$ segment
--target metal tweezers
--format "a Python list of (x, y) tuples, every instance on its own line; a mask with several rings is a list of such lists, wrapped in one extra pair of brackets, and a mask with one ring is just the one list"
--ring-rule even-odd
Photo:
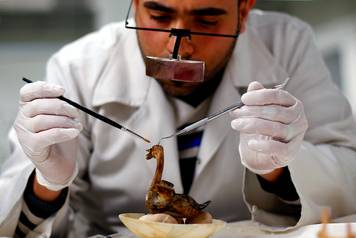
[[(233, 111), (245, 105), (241, 102), (241, 101), (236, 104), (230, 106), (220, 111), (201, 119), (190, 124), (173, 134), (162, 138), (160, 139), (158, 144), (163, 140), (167, 139), (187, 133), (196, 129), (220, 117), (224, 115), (229, 112)], [(289, 76), (288, 79), (287, 77), (283, 82), (283, 83), (276, 85), (272, 88), (276, 89), (284, 89), (290, 80)]]

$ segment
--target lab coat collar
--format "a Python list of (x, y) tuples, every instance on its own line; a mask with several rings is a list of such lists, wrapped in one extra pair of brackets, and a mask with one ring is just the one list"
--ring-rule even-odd
[(113, 48), (111, 54), (108, 58), (107, 65), (102, 72), (95, 89), (93, 95), (92, 103), (93, 107), (100, 106), (109, 103), (116, 102), (127, 105), (127, 106), (138, 107), (144, 102), (147, 96), (149, 84), (149, 80), (145, 73), (145, 68), (144, 63), (137, 39), (135, 31), (126, 29), (119, 29), (125, 31), (121, 34), (117, 44)]
[[(241, 35), (225, 71), (222, 81), (214, 95), (209, 111), (209, 115), (239, 102), (241, 96), (239, 92), (248, 87), (249, 83), (254, 81), (258, 81), (268, 88), (270, 88), (284, 81), (288, 76), (285, 70), (278, 63), (258, 36), (255, 30), (251, 28)], [(198, 177), (217, 151), (220, 146), (228, 134), (232, 129), (230, 125), (231, 118), (228, 114), (223, 117), (209, 123), (205, 128), (200, 149), (198, 156), (199, 161), (196, 172), (195, 179)]]

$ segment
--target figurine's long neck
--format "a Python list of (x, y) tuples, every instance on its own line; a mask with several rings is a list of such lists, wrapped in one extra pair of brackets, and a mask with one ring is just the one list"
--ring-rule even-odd
[(162, 178), (162, 176), (164, 165), (164, 154), (162, 150), (162, 153), (158, 153), (160, 154), (156, 157), (155, 155), (155, 157), (157, 161), (156, 169), (151, 185), (152, 188), (155, 184), (161, 183), (160, 182)]

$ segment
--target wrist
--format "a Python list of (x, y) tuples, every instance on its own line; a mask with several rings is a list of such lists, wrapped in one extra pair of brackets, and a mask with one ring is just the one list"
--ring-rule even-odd
[(267, 192), (272, 193), (276, 195), (282, 199), (286, 201), (296, 201), (300, 198), (297, 192), (291, 177), (291, 175), (288, 167), (282, 167), (284, 168), (277, 169), (268, 174), (263, 175), (257, 175), (258, 180), (263, 190)]
[(60, 195), (62, 190), (55, 191), (51, 190), (40, 184), (39, 183), (37, 179), (37, 175), (35, 175), (35, 177), (33, 180), (32, 188), (33, 188), (34, 195), (41, 200), (42, 200), (46, 202), (51, 202), (57, 200)]
[(35, 170), (29, 177), (28, 183), (25, 189), (23, 197), (24, 200), (29, 212), (38, 218), (42, 219), (46, 219), (54, 214), (58, 211), (63, 207), (68, 196), (68, 188), (62, 189), (64, 190), (58, 191), (59, 193), (58, 195), (56, 191), (52, 191), (45, 187), (39, 184), (36, 178)]
[(276, 183), (281, 177), (281, 176), (283, 173), (285, 169), (285, 167), (281, 167), (283, 168), (278, 168), (269, 173), (265, 174), (260, 174), (259, 176), (263, 178), (265, 180), (270, 183)]
[[(59, 177), (58, 174), (62, 170), (57, 169), (57, 171), (53, 169), (52, 173), (50, 173), (43, 168), (41, 169), (44, 170), (45, 174), (38, 168), (36, 168), (36, 180), (38, 184), (50, 191), (60, 191), (70, 186), (76, 177), (78, 173), (78, 166), (76, 162), (74, 169), (74, 171), (70, 170), (72, 172), (67, 174), (71, 177), (67, 177), (64, 179)], [(51, 176), (51, 181), (50, 179), (46, 176)]]

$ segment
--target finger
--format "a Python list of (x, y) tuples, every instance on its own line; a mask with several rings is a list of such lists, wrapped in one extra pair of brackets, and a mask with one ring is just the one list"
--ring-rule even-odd
[(246, 105), (269, 105), (273, 104), (285, 106), (291, 106), (295, 104), (296, 100), (294, 96), (293, 96), (288, 92), (284, 90), (278, 89), (259, 89), (261, 90), (252, 91), (245, 93), (241, 98), (242, 102)]
[(20, 101), (24, 102), (28, 102), (39, 98), (51, 98), (58, 97), (64, 94), (64, 90), (61, 86), (53, 84), (50, 84), (46, 82), (41, 81), (37, 81), (37, 82), (27, 84), (22, 87), (20, 91)]
[(268, 139), (262, 137), (259, 139), (256, 138), (249, 141), (248, 142), (248, 148), (262, 154), (269, 155), (275, 165), (282, 166), (286, 165), (291, 159), (290, 155), (295, 154), (296, 150), (298, 150), (303, 139), (304, 135), (303, 133), (298, 135), (289, 142), (288, 143), (284, 143), (279, 141)]
[[(256, 81), (251, 82), (248, 86), (247, 91), (247, 92), (257, 90), (262, 89), (264, 88), (262, 84)], [(233, 111), (229, 113), (231, 114), (229, 115), (234, 116)], [(247, 106), (244, 105), (244, 106), (240, 108), (243, 108)], [(235, 109), (238, 110), (240, 109)]]
[(296, 127), (278, 122), (266, 120), (258, 118), (241, 118), (232, 120), (231, 125), (233, 129), (240, 131), (240, 133), (249, 134), (254, 134), (268, 136), (273, 138), (277, 140), (285, 141), (289, 141), (303, 130), (303, 128)]
[(78, 109), (75, 108), (69, 104), (59, 99), (55, 98), (44, 98), (42, 99), (36, 99), (34, 100), (21, 105), (21, 109), (23, 113), (26, 117), (34, 117), (41, 114), (52, 115), (60, 115), (69, 117), (73, 118), (77, 118), (79, 117), (79, 113)]
[(80, 134), (80, 130), (79, 129), (71, 128), (52, 128), (54, 129), (45, 130), (37, 133), (33, 133), (32, 136), (33, 139), (30, 145), (31, 148), (39, 148), (36, 150), (40, 151), (40, 148), (44, 148), (48, 147), (52, 145), (62, 143), (71, 140), (75, 138)]
[[(256, 170), (266, 170), (273, 169), (274, 166), (269, 159), (271, 157), (267, 154), (261, 153), (258, 151), (253, 150), (249, 148), (248, 143), (251, 139), (255, 139), (256, 135), (254, 135), (242, 134), (240, 140), (239, 151), (242, 156), (241, 157), (241, 161), (243, 165), (251, 169)], [(262, 136), (257, 136), (259, 138)], [(248, 155), (246, 156), (243, 155)]]
[(247, 92), (251, 91), (260, 90), (258, 89), (263, 89), (264, 87), (262, 84), (256, 81), (252, 82), (251, 82), (248, 87)]
[[(14, 126), (15, 129), (25, 153), (31, 157), (35, 157), (42, 158), (46, 157), (45, 153), (49, 152), (47, 148), (51, 145), (68, 141), (77, 137), (80, 133), (80, 129), (70, 128), (55, 128), (47, 130), (42, 131), (37, 133), (30, 132), (22, 123), (15, 123)], [(20, 118), (16, 120), (21, 120)]]
[(27, 119), (29, 120), (24, 120), (25, 127), (30, 131), (34, 133), (37, 133), (46, 130), (57, 128), (73, 128), (77, 129), (82, 130), (82, 124), (78, 121), (69, 117), (65, 116), (45, 115), (39, 115), (32, 118)]
[(298, 117), (302, 109), (300, 104), (296, 104), (290, 107), (285, 107), (278, 105), (251, 106), (245, 106), (232, 112), (231, 116), (235, 118), (244, 118), (242, 117), (249, 118), (258, 118), (272, 121), (276, 121), (285, 124), (289, 124), (296, 120)]

